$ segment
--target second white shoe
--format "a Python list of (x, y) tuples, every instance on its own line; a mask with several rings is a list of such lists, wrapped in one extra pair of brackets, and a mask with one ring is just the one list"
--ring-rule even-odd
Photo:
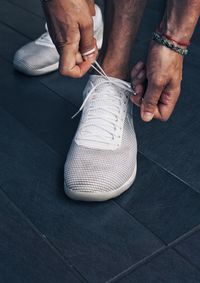
[[(16, 69), (21, 72), (27, 75), (33, 76), (37, 76), (46, 74), (57, 70), (59, 65), (59, 55), (52, 41), (47, 28), (47, 25), (45, 25), (46, 31), (45, 33), (41, 35), (38, 39), (27, 44), (21, 48), (16, 52), (13, 60), (13, 64)], [(103, 38), (103, 29), (104, 27), (102, 15), (100, 8), (96, 4), (95, 6), (96, 14), (93, 18), (93, 22), (94, 36), (96, 39), (98, 48), (100, 49), (102, 44)]]
[(92, 75), (89, 80), (84, 92), (84, 101), (81, 110), (83, 110), (82, 115), (78, 129), (69, 151), (65, 165), (64, 174), (64, 184), (65, 192), (71, 199), (86, 201), (104, 201), (116, 197), (121, 194), (129, 188), (135, 179), (137, 167), (137, 145), (132, 116), (132, 104), (129, 99), (131, 91), (131, 87), (129, 83), (118, 79), (96, 75)]

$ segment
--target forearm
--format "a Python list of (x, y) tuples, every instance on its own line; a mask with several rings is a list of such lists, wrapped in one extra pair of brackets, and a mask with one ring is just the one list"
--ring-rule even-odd
[(180, 42), (189, 42), (191, 38), (198, 20), (200, 13), (200, 0), (184, 0), (180, 1), (174, 0), (168, 0), (164, 16), (162, 21), (160, 25), (160, 30), (161, 30), (163, 34), (168, 34), (166, 35), (170, 36)]

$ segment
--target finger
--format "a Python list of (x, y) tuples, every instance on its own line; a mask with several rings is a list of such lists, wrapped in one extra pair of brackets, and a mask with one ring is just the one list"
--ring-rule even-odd
[(131, 73), (131, 78), (134, 79), (137, 75), (144, 67), (144, 63), (141, 61), (140, 61), (135, 65), (133, 67)]
[(94, 45), (95, 47), (91, 50), (87, 52), (84, 54), (82, 54), (83, 59), (86, 60), (90, 61), (92, 65), (92, 62), (93, 64), (96, 59), (98, 55), (98, 49), (96, 43), (96, 39), (94, 39)]
[(87, 52), (92, 50), (96, 47), (96, 43), (93, 34), (93, 20), (91, 16), (87, 21), (85, 19), (84, 22), (83, 20), (84, 24), (80, 24), (80, 37), (81, 35), (80, 44), (80, 50), (81, 54), (87, 53)]
[(81, 54), (80, 53), (79, 51), (76, 55), (76, 64), (78, 65), (83, 62), (83, 58)]
[(141, 84), (145, 83), (147, 79), (146, 76), (146, 70), (143, 68), (133, 79), (132, 77), (132, 84), (133, 88), (140, 84)]
[(82, 57), (78, 51), (77, 53), (77, 48), (79, 47), (72, 45), (74, 44), (69, 44), (65, 46), (64, 47), (61, 52), (60, 59), (59, 70), (61, 75), (68, 76), (74, 78), (79, 78), (83, 76), (90, 68), (91, 66), (91, 62), (89, 61), (84, 61), (80, 58)]
[(143, 121), (148, 122), (152, 120), (156, 111), (159, 99), (161, 95), (163, 88), (163, 84), (160, 82), (153, 81), (149, 81), (148, 84), (147, 89), (144, 95), (144, 100), (142, 101), (141, 108), (141, 117)]
[[(68, 76), (72, 78), (80, 78), (82, 77), (87, 73), (91, 66), (91, 63), (89, 61), (85, 61), (84, 63), (84, 61), (78, 65), (75, 65), (72, 69), (65, 71), (64, 76)], [(60, 74), (63, 75), (63, 73)]]
[(70, 71), (75, 67), (76, 63), (76, 56), (78, 49), (78, 48), (77, 44), (71, 43), (73, 44), (66, 44), (60, 51), (60, 57), (59, 66), (59, 70), (62, 75), (70, 76)]
[(91, 63), (88, 61), (84, 61), (78, 65), (74, 66), (74, 68), (70, 70), (70, 77), (75, 78), (80, 78), (82, 77), (87, 73), (91, 66)]
[(172, 89), (166, 88), (162, 93), (158, 105), (159, 113), (156, 118), (157, 118), (163, 121), (167, 121), (171, 115), (174, 109), (178, 99), (180, 95), (180, 86), (179, 86), (174, 89)]
[(135, 89), (136, 93), (136, 95), (132, 95), (130, 98), (130, 99), (136, 106), (140, 107), (142, 102), (143, 97), (145, 88), (144, 85), (140, 84), (142, 85), (137, 85)]

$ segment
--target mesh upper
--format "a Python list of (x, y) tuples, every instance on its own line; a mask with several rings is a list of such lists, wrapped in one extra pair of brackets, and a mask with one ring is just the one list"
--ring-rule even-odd
[(132, 175), (136, 165), (137, 145), (135, 134), (133, 126), (129, 123), (127, 117), (124, 124), (123, 137), (121, 145), (119, 149), (113, 151), (111, 150), (99, 150), (92, 149), (77, 145), (73, 139), (73, 141), (69, 152), (67, 158), (65, 165), (64, 173), (65, 181), (65, 188), (67, 187), (68, 190), (77, 190), (80, 192), (105, 192), (117, 189), (122, 186), (125, 182), (129, 180)]
[(39, 71), (43, 68), (50, 66), (58, 62), (59, 60), (59, 56), (57, 50), (54, 48), (49, 47), (35, 44), (35, 42), (30, 42), (17, 51), (14, 57), (14, 58), (13, 62), (16, 68), (21, 71), (29, 74), (30, 73), (38, 72)]

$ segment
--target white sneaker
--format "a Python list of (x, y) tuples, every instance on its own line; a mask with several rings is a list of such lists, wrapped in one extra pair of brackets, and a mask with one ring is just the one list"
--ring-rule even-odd
[[(45, 24), (46, 32), (39, 37), (39, 38), (34, 41), (27, 44), (18, 50), (15, 55), (13, 61), (14, 67), (19, 71), (27, 75), (36, 76), (45, 74), (49, 73), (58, 69), (59, 63), (59, 55), (52, 41), (47, 28)], [(100, 8), (95, 4), (96, 14), (93, 18), (94, 28), (94, 36), (97, 41), (97, 45), (99, 49), (101, 48), (103, 39), (103, 27), (104, 29), (102, 14)]]
[(131, 90), (130, 84), (124, 81), (115, 78), (92, 75), (89, 80), (84, 91), (84, 95), (85, 99), (81, 108), (83, 110), (81, 120), (67, 157), (64, 170), (64, 186), (65, 192), (71, 199), (86, 201), (104, 201), (118, 196), (129, 188), (135, 179), (137, 167), (137, 143), (133, 124), (132, 113), (132, 104), (129, 99)]

